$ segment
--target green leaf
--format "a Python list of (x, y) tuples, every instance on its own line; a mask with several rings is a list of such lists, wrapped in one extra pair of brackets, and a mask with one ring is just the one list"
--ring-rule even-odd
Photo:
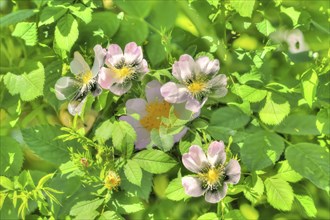
[(43, 65), (39, 62), (37, 63), (38, 69), (33, 70), (29, 73), (28, 74), (24, 73), (21, 75), (15, 75), (11, 73), (7, 73), (4, 77), (4, 82), (11, 95), (19, 94), (22, 100), (25, 101), (31, 101), (38, 97), (43, 95), (43, 89), (45, 78), (44, 69)]
[(30, 22), (20, 22), (15, 26), (15, 30), (13, 31), (12, 36), (18, 37), (24, 40), (26, 45), (28, 46), (32, 46), (36, 45), (37, 41), (37, 28), (36, 23)]
[(281, 179), (273, 178), (267, 178), (265, 181), (265, 186), (266, 190), (267, 200), (274, 208), (283, 211), (290, 211), (292, 207), (294, 196), (293, 191), (290, 185), (285, 181)]
[(243, 17), (250, 17), (251, 19), (253, 11), (255, 3), (255, 0), (244, 1), (240, 0), (230, 0), (230, 3), (233, 8)]
[[(148, 22), (149, 22), (159, 30), (166, 29), (166, 30), (170, 30), (175, 24), (176, 19), (178, 14), (178, 6), (176, 2), (172, 1), (155, 1), (154, 0), (152, 9), (150, 14), (147, 18)], [(166, 11), (166, 13), (162, 12)]]
[(259, 115), (261, 120), (265, 123), (271, 125), (276, 125), (282, 122), (282, 121), (290, 112), (290, 105), (288, 101), (284, 98), (281, 96), (274, 93), (269, 92), (267, 96), (265, 106), (260, 110)]
[(153, 2), (151, 1), (143, 1), (125, 0), (114, 0), (115, 4), (129, 15), (131, 15), (142, 18), (146, 17), (149, 13), (151, 9)]
[(249, 122), (250, 118), (249, 116), (245, 114), (239, 109), (235, 107), (224, 107), (217, 110), (212, 113), (210, 122), (210, 126), (218, 126), (225, 127), (233, 129), (241, 128), (243, 127)]
[(278, 170), (276, 175), (272, 177), (277, 178), (278, 178), (286, 181), (294, 183), (300, 181), (302, 178), (302, 176), (291, 168), (287, 160), (283, 161), (282, 161), (277, 164), (278, 166)]
[(282, 123), (274, 127), (274, 131), (281, 133), (295, 135), (319, 135), (320, 133), (316, 127), (316, 116), (314, 115), (289, 115)]
[(224, 217), (225, 219), (226, 220), (247, 220), (242, 214), (240, 210), (234, 209), (232, 210), (231, 210), (227, 213), (226, 213)]
[(57, 47), (61, 49), (69, 52), (74, 44), (78, 38), (79, 33), (78, 30), (78, 24), (77, 22), (72, 15), (68, 14), (64, 16), (58, 21), (58, 22), (55, 28), (55, 40)]
[(132, 160), (128, 160), (124, 167), (124, 172), (126, 177), (128, 181), (135, 185), (140, 186), (141, 186), (142, 175), (142, 171), (138, 163)]
[(140, 167), (147, 171), (151, 173), (158, 174), (164, 173), (168, 171), (174, 167), (177, 163), (174, 159), (165, 153), (159, 150), (155, 150), (151, 149), (152, 150), (145, 150), (141, 151), (134, 156), (133, 159), (135, 161), (140, 165)]
[(4, 16), (0, 18), (0, 27), (2, 27), (18, 23), (19, 22), (23, 21), (32, 16), (39, 11), (32, 9), (22, 9), (24, 10), (19, 10), (15, 12), (13, 12)]
[(328, 135), (330, 135), (330, 119), (329, 121), (330, 115), (330, 108), (326, 108), (328, 109), (322, 109), (317, 113), (316, 124), (317, 129), (323, 134)]
[(43, 9), (40, 16), (40, 20), (38, 24), (39, 27), (43, 25), (46, 25), (54, 23), (56, 21), (64, 15), (67, 11), (67, 9), (62, 7), (47, 7)]
[(164, 46), (162, 45), (162, 41), (161, 36), (157, 35), (152, 35), (148, 38), (148, 42), (146, 46), (145, 47), (148, 58), (153, 66), (155, 66), (159, 64), (166, 59), (167, 55)]
[(126, 122), (124, 121), (117, 121), (119, 122), (115, 122), (113, 126), (112, 137), (113, 146), (119, 151), (127, 158), (128, 158), (132, 155), (134, 148), (134, 143), (136, 139), (136, 133), (132, 126)]
[(113, 124), (109, 118), (108, 120), (104, 121), (96, 130), (94, 139), (98, 140), (99, 142), (103, 143), (109, 139), (111, 138), (114, 125)]
[(294, 8), (295, 7), (291, 7), (287, 8), (282, 6), (280, 8), (281, 12), (282, 12), (289, 16), (291, 19), (293, 23), (293, 26), (295, 26), (299, 23), (298, 22), (301, 12), (296, 11)]
[(249, 170), (253, 171), (262, 169), (273, 164), (278, 160), (284, 149), (284, 143), (281, 137), (276, 134), (265, 131), (259, 131), (259, 132), (252, 134), (246, 138), (243, 145), (241, 149), (241, 157), (243, 162)]
[(102, 213), (98, 219), (99, 220), (111, 220), (109, 219), (114, 220), (125, 220), (122, 216), (118, 215), (119, 214), (113, 211), (106, 211)]
[(247, 133), (243, 131), (239, 131), (231, 129), (226, 127), (216, 126), (210, 126), (207, 128), (207, 132), (214, 138), (220, 140), (222, 140), (227, 143), (230, 137), (234, 138), (233, 139), (234, 144), (235, 143), (243, 141), (248, 135)]
[(268, 36), (275, 31), (277, 30), (272, 26), (272, 24), (266, 19), (265, 19), (261, 22), (256, 24), (256, 26), (259, 32), (266, 36)]
[(111, 199), (113, 202), (112, 204), (117, 213), (124, 214), (134, 213), (140, 211), (144, 209), (143, 203), (137, 197), (132, 195), (132, 194), (125, 192), (119, 192), (115, 194), (114, 194)]
[(252, 176), (248, 176), (245, 180), (245, 185), (246, 187), (243, 192), (245, 197), (253, 204), (255, 204), (259, 201), (260, 201), (264, 193), (264, 184), (262, 180), (254, 171), (252, 174)]
[(79, 216), (84, 215), (88, 216), (90, 212), (96, 211), (97, 208), (101, 206), (104, 201), (104, 199), (94, 199), (96, 200), (81, 201), (76, 204), (71, 208), (70, 215), (76, 216), (81, 215)]
[(85, 7), (83, 4), (79, 3), (78, 3), (71, 6), (69, 8), (72, 14), (76, 16), (81, 19), (84, 23), (88, 24), (92, 19), (92, 14), (93, 10), (89, 7)]
[(23, 153), (19, 143), (17, 142), (13, 139), (9, 137), (0, 137), (0, 153), (1, 157), (0, 164), (0, 171), (1, 175), (7, 176), (9, 177), (13, 176), (18, 175), (20, 170), (21, 170), (23, 163)]
[(252, 103), (254, 103), (262, 101), (266, 96), (267, 95), (267, 91), (265, 90), (258, 89), (245, 85), (235, 85), (235, 86), (233, 89), (233, 93), (234, 93), (241, 97), (242, 99)]
[(189, 196), (185, 194), (184, 187), (183, 189), (181, 178), (177, 178), (175, 179), (174, 179), (170, 182), (165, 191), (165, 194), (168, 199), (175, 201), (179, 201), (183, 199), (188, 198)]
[(330, 158), (329, 153), (325, 148), (315, 144), (307, 143), (301, 143), (292, 145), (287, 148), (285, 154), (286, 158), (288, 161), (290, 166), (302, 176), (308, 179), (318, 187), (325, 190), (329, 190), (330, 172), (330, 168), (329, 164)]
[(57, 136), (64, 134), (58, 127), (48, 126), (41, 126), (37, 127), (24, 129), (22, 131), (23, 138), (25, 142), (29, 147), (31, 149), (39, 156), (44, 159), (58, 165), (62, 163), (67, 162), (70, 158), (70, 156), (67, 148), (70, 146), (78, 147), (77, 143), (73, 142), (64, 142), (60, 140), (56, 140)]
[(166, 152), (170, 150), (172, 148), (174, 144), (174, 140), (173, 135), (168, 134), (161, 132), (161, 129), (157, 130), (158, 129), (153, 129), (150, 134), (151, 141), (152, 141), (154, 145)]
[(217, 220), (219, 219), (216, 213), (212, 212), (207, 212), (209, 213), (206, 213), (198, 217), (197, 220)]
[[(0, 186), (6, 189), (13, 190), (14, 190), (14, 183), (8, 178), (4, 176), (0, 176)], [(1, 174), (3, 174), (2, 170), (1, 169)], [(0, 207), (1, 209), (1, 204)]]
[(131, 193), (136, 196), (145, 200), (148, 200), (152, 189), (153, 179), (152, 174), (149, 173), (143, 170), (142, 171), (141, 186), (139, 186), (135, 185), (128, 181), (126, 176), (124, 174), (120, 173), (121, 179), (121, 183), (120, 187), (126, 191)]
[(303, 90), (303, 94), (304, 98), (307, 102), (307, 103), (311, 108), (315, 98), (316, 92), (319, 80), (318, 79), (318, 75), (315, 70), (312, 70), (303, 75), (301, 82)]
[(146, 23), (140, 19), (131, 17), (125, 17), (125, 18), (121, 23), (121, 24), (117, 33), (114, 37), (114, 42), (117, 42), (123, 47), (128, 43), (133, 41), (140, 45), (147, 39), (148, 33), (149, 32), (148, 27)]
[(294, 196), (296, 200), (299, 205), (299, 207), (303, 209), (305, 214), (309, 217), (316, 217), (317, 211), (313, 200), (310, 196), (306, 195), (294, 195)]

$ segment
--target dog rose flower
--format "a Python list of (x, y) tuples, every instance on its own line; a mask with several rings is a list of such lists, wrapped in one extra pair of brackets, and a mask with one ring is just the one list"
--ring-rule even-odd
[(182, 161), (185, 167), (192, 172), (198, 174), (195, 176), (186, 176), (182, 178), (182, 184), (186, 194), (196, 198), (205, 194), (205, 200), (210, 203), (216, 203), (223, 199), (227, 193), (228, 183), (237, 184), (240, 178), (241, 170), (238, 160), (232, 159), (226, 164), (226, 155), (224, 143), (221, 141), (215, 141), (210, 144), (206, 156), (202, 149), (202, 148), (196, 145), (191, 146), (188, 153), (185, 153), (182, 157)]
[(180, 57), (179, 61), (176, 61), (173, 65), (172, 74), (180, 83), (169, 82), (162, 86), (161, 93), (165, 100), (170, 103), (186, 103), (185, 105), (186, 109), (197, 113), (207, 100), (207, 99), (210, 94), (216, 95), (218, 97), (224, 97), (227, 93), (226, 84), (227, 86), (227, 79), (225, 75), (221, 74), (217, 75), (218, 70), (219, 72), (220, 66), (218, 59), (212, 60), (206, 56), (200, 57), (195, 60), (189, 55), (185, 54)]

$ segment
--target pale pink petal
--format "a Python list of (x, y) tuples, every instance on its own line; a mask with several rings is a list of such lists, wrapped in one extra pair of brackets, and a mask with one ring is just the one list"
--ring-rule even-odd
[(189, 152), (182, 155), (182, 161), (185, 167), (192, 172), (197, 173), (199, 172), (208, 166), (208, 162), (205, 154), (201, 148), (197, 145), (194, 145), (189, 148)]
[(213, 141), (209, 146), (208, 150), (207, 155), (208, 160), (212, 166), (215, 166), (219, 164), (224, 164), (226, 160), (226, 156), (225, 147), (224, 143), (221, 141)]
[(187, 176), (182, 178), (182, 185), (184, 188), (186, 194), (193, 197), (198, 197), (203, 195), (205, 191), (202, 187), (202, 183), (199, 179), (195, 177), (191, 177)]
[(225, 181), (226, 182), (234, 184), (237, 184), (239, 181), (240, 180), (241, 168), (237, 160), (233, 159), (231, 159), (227, 165), (225, 169), (225, 174), (227, 178)]
[(218, 74), (220, 75), (217, 75), (211, 79), (208, 83), (209, 87), (226, 87), (227, 85), (227, 79), (226, 75), (222, 74)]
[(185, 107), (186, 109), (191, 111), (194, 112), (199, 112), (201, 108), (205, 103), (207, 99), (208, 98), (204, 98), (204, 99), (201, 103), (193, 97), (191, 96), (189, 96), (186, 103)]
[(205, 74), (214, 74), (218, 72), (220, 68), (220, 65), (219, 60), (215, 59), (214, 60), (210, 60), (207, 56), (205, 56), (197, 59), (196, 62), (200, 68), (201, 72)]
[(70, 101), (70, 102), (68, 106), (68, 110), (70, 114), (74, 116), (76, 115), (80, 115), (83, 107), (87, 99), (87, 95), (82, 101)]
[(194, 60), (193, 59), (190, 55), (185, 54), (185, 55), (180, 56), (180, 58), (178, 62), (178, 66), (180, 71), (177, 71), (177, 74), (179, 74), (182, 81), (185, 81), (192, 78), (196, 69), (196, 65)]
[(134, 42), (130, 42), (125, 46), (124, 55), (125, 61), (127, 64), (140, 63), (142, 61), (143, 57), (142, 48), (139, 46)]
[(148, 102), (161, 101), (165, 100), (164, 99), (163, 96), (162, 96), (160, 91), (161, 85), (157, 80), (150, 81), (152, 82), (147, 83), (146, 88), (146, 98)]
[(136, 113), (140, 115), (140, 118), (143, 118), (146, 114), (146, 107), (147, 103), (144, 99), (138, 98), (133, 98), (135, 99), (131, 99), (127, 100), (126, 105), (126, 110), (127, 114), (132, 114)]
[(93, 50), (94, 50), (95, 56), (93, 65), (92, 69), (93, 77), (95, 77), (99, 72), (101, 68), (104, 64), (104, 62), (106, 54), (106, 49), (102, 48), (102, 46), (100, 45), (96, 45)]
[(180, 141), (186, 133), (188, 130), (187, 126), (186, 128), (185, 126), (178, 134), (174, 135), (173, 139), (174, 137), (174, 143), (176, 143)]
[(60, 77), (62, 78), (58, 79), (55, 85), (55, 94), (57, 98), (57, 99), (62, 100), (70, 99), (73, 98), (73, 97), (79, 88), (79, 82), (76, 80), (70, 77)]
[(127, 122), (132, 125), (137, 135), (137, 138), (135, 142), (135, 148), (139, 150), (145, 148), (150, 142), (150, 133), (144, 128), (142, 126), (139, 121), (130, 116), (121, 116), (119, 119)]
[(90, 67), (89, 66), (79, 52), (74, 52), (74, 59), (71, 61), (70, 66), (71, 72), (75, 74), (76, 75), (82, 74), (87, 72), (90, 71)]
[(132, 86), (132, 82), (130, 81), (128, 81), (128, 82), (124, 84), (116, 83), (115, 83), (111, 85), (110, 86), (109, 90), (116, 95), (120, 96), (128, 92)]
[(288, 44), (289, 48), (289, 51), (292, 53), (298, 53), (303, 52), (309, 50), (309, 48), (305, 41), (304, 42), (304, 37), (302, 32), (298, 29), (296, 29), (289, 32), (286, 40)]
[(168, 82), (162, 86), (160, 90), (161, 92), (161, 94), (167, 102), (172, 103), (181, 103), (186, 101), (188, 97), (188, 90), (183, 85), (177, 84), (173, 82)]
[(226, 183), (224, 183), (221, 187), (221, 188), (215, 191), (207, 191), (205, 194), (205, 200), (210, 203), (217, 203), (224, 198), (227, 192), (228, 187)]
[(102, 67), (98, 76), (98, 82), (102, 88), (107, 89), (109, 89), (111, 85), (115, 82), (116, 82), (116, 79), (113, 72), (108, 68)]
[(121, 48), (116, 44), (112, 44), (110, 45), (109, 45), (105, 61), (108, 66), (116, 66), (116, 64), (120, 63), (123, 58), (123, 53)]
[(179, 63), (177, 60), (172, 66), (172, 74), (177, 80), (181, 82), (183, 81), (181, 77), (181, 76), (180, 72), (181, 73), (179, 65)]

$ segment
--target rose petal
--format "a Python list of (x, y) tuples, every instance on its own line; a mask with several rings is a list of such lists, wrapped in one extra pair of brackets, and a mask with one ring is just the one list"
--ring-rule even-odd
[(161, 101), (165, 100), (164, 99), (163, 96), (162, 96), (160, 91), (161, 85), (157, 80), (150, 81), (152, 82), (147, 83), (146, 88), (146, 98), (148, 102)]
[(224, 183), (221, 187), (221, 188), (215, 191), (207, 191), (205, 194), (205, 200), (210, 203), (217, 203), (224, 198), (227, 192), (228, 187), (226, 183)]
[(109, 90), (116, 95), (120, 96), (128, 92), (130, 89), (132, 85), (132, 84), (130, 81), (124, 84), (116, 83), (115, 83), (111, 85), (110, 86)]
[(122, 61), (123, 57), (123, 53), (121, 48), (116, 44), (113, 44), (109, 45), (105, 61), (108, 66), (115, 66)]
[(127, 100), (126, 104), (126, 108), (127, 114), (132, 114), (136, 113), (140, 115), (140, 118), (144, 117), (146, 114), (146, 107), (147, 103), (144, 99), (138, 98), (134, 98), (136, 99), (131, 99)]
[(204, 194), (205, 190), (204, 191), (202, 187), (202, 183), (198, 178), (194, 177), (191, 177), (187, 176), (182, 178), (182, 184), (184, 188), (186, 194), (193, 197), (198, 197)]
[(95, 77), (99, 72), (101, 68), (104, 64), (104, 60), (106, 55), (106, 50), (101, 47), (103, 46), (99, 45), (96, 45), (93, 50), (94, 50), (95, 56), (93, 65), (92, 69), (93, 77)]
[(218, 72), (220, 68), (220, 65), (219, 60), (215, 59), (214, 60), (210, 60), (207, 56), (205, 56), (197, 59), (196, 62), (200, 68), (201, 72), (205, 74), (214, 74)]
[(189, 96), (186, 103), (185, 107), (186, 109), (191, 111), (195, 113), (195, 112), (199, 112), (201, 108), (204, 104), (206, 102), (207, 98), (203, 98), (205, 99), (201, 103), (193, 97), (191, 96)]
[(175, 70), (178, 72), (176, 72), (180, 77), (183, 80), (181, 81), (185, 81), (192, 78), (194, 74), (196, 69), (196, 65), (194, 59), (189, 55), (185, 54), (185, 55), (180, 56), (180, 58), (178, 62), (178, 66), (175, 68), (180, 68)]
[(139, 150), (145, 148), (150, 142), (150, 134), (147, 130), (143, 128), (139, 121), (130, 116), (121, 116), (119, 119), (127, 122), (132, 125), (132, 126), (135, 130), (137, 134), (137, 138), (135, 142), (135, 148)]
[(241, 173), (241, 168), (237, 160), (233, 159), (231, 159), (227, 165), (225, 169), (225, 172), (227, 179), (224, 181), (228, 183), (237, 184), (239, 182)]
[(189, 128), (185, 127), (177, 134), (175, 134), (173, 138), (174, 138), (174, 143), (175, 143), (179, 142), (186, 133), (188, 130), (188, 129)]
[(112, 71), (108, 68), (102, 67), (98, 76), (98, 82), (102, 88), (107, 89), (109, 89), (112, 84), (117, 81), (116, 80), (115, 77)]
[(188, 97), (188, 92), (186, 88), (182, 85), (171, 82), (168, 82), (162, 86), (160, 90), (161, 92), (161, 94), (167, 102), (172, 103), (181, 103), (186, 101)]
[(224, 164), (226, 160), (226, 155), (224, 143), (221, 141), (213, 141), (209, 146), (207, 154), (207, 158), (211, 165), (215, 166), (219, 164)]
[(90, 68), (84, 59), (79, 52), (74, 52), (74, 59), (71, 61), (70, 66), (71, 72), (77, 75), (90, 71)]
[(204, 168), (208, 166), (208, 162), (204, 152), (203, 151), (198, 145), (193, 145), (189, 148), (189, 152), (182, 155), (182, 161), (185, 167), (192, 172), (197, 173), (204, 169)]
[(55, 94), (58, 100), (68, 100), (72, 98), (76, 93), (79, 88), (79, 82), (76, 80), (70, 77), (60, 77), (62, 78), (58, 79), (55, 85)]
[(139, 46), (134, 42), (130, 42), (125, 46), (124, 55), (125, 61), (127, 64), (140, 63), (142, 61), (143, 57), (142, 48)]
[(82, 101), (70, 101), (70, 102), (68, 106), (68, 110), (70, 114), (74, 116), (76, 115), (80, 115), (83, 107), (87, 99), (87, 95)]

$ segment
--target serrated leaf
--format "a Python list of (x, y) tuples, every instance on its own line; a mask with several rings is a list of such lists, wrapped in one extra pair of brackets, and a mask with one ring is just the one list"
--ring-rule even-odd
[(326, 108), (328, 109), (322, 109), (317, 113), (316, 120), (316, 126), (319, 131), (323, 134), (328, 135), (330, 135), (330, 119), (329, 121), (330, 115), (330, 108)]
[(68, 14), (64, 16), (58, 21), (58, 22), (55, 28), (55, 41), (59, 49), (60, 48), (61, 49), (69, 52), (74, 44), (78, 38), (79, 33), (78, 30), (78, 24), (77, 22), (72, 15)]
[(89, 7), (85, 7), (83, 4), (79, 3), (78, 3), (71, 6), (69, 8), (72, 14), (76, 16), (81, 19), (84, 23), (88, 24), (92, 19), (92, 14), (93, 10)]
[(142, 175), (142, 171), (138, 163), (132, 160), (128, 160), (124, 167), (124, 172), (126, 177), (128, 181), (135, 185), (140, 186), (141, 186)]
[(132, 195), (132, 194), (125, 192), (119, 192), (113, 196), (111, 200), (113, 201), (112, 205), (114, 206), (117, 213), (124, 214), (134, 213), (140, 211), (144, 209), (143, 203), (140, 200), (140, 199), (135, 196)]
[(319, 80), (318, 79), (318, 75), (315, 70), (312, 70), (303, 75), (303, 76), (301, 80), (301, 84), (303, 89), (303, 94), (304, 98), (307, 102), (307, 103), (311, 108), (315, 98), (316, 92)]
[(95, 130), (95, 135), (94, 139), (95, 139), (103, 143), (109, 139), (111, 138), (112, 134), (113, 126), (114, 128), (113, 124), (110, 119), (105, 121)]
[[(4, 176), (0, 176), (0, 186), (6, 189), (13, 190), (14, 190), (14, 183), (8, 178)], [(1, 170), (1, 174), (3, 173)], [(1, 209), (1, 205), (0, 207)]]
[(18, 142), (17, 142), (13, 139), (9, 137), (1, 137), (0, 140), (0, 154), (1, 158), (0, 163), (0, 171), (1, 175), (7, 176), (9, 177), (13, 176), (18, 175), (20, 170), (21, 170), (23, 163), (23, 152)]
[(177, 163), (174, 159), (165, 153), (159, 150), (143, 150), (136, 154), (133, 158), (133, 160), (137, 162), (140, 166), (142, 168), (147, 171), (151, 173), (158, 174), (164, 173), (168, 171), (174, 167)]
[(150, 133), (150, 138), (154, 145), (161, 149), (165, 152), (170, 151), (174, 144), (174, 140), (173, 135), (168, 134), (164, 133), (161, 132), (161, 129), (157, 130), (158, 129), (153, 129)]
[(258, 89), (245, 85), (235, 85), (235, 88), (233, 88), (233, 93), (237, 94), (239, 96), (244, 100), (254, 103), (262, 101), (266, 96), (267, 95), (267, 91), (266, 90)]
[(246, 1), (238, 0), (230, 0), (230, 3), (233, 8), (243, 17), (251, 17), (252, 15), (255, 3), (255, 0)]
[(286, 160), (278, 163), (278, 170), (276, 175), (272, 177), (277, 178), (278, 178), (286, 181), (295, 183), (296, 182), (300, 181), (302, 178), (302, 176), (291, 168), (287, 160)]
[(19, 22), (23, 21), (28, 18), (32, 16), (39, 11), (32, 9), (22, 9), (24, 10), (19, 10), (6, 15), (0, 18), (0, 27), (2, 27), (18, 23)]
[(178, 178), (174, 179), (170, 182), (165, 191), (165, 194), (168, 199), (175, 201), (179, 201), (181, 200), (189, 197), (185, 192), (183, 187), (182, 184), (181, 178)]
[(37, 41), (37, 27), (36, 23), (30, 22), (20, 22), (15, 26), (15, 30), (13, 31), (12, 36), (18, 37), (24, 40), (26, 45), (28, 46), (32, 46), (36, 45)]
[(78, 147), (78, 144), (74, 142), (64, 142), (61, 140), (56, 140), (57, 136), (64, 134), (58, 127), (48, 126), (38, 126), (38, 127), (23, 129), (22, 132), (23, 138), (25, 142), (29, 147), (31, 149), (39, 156), (44, 159), (58, 165), (62, 163), (66, 162), (70, 159), (70, 155), (68, 151), (68, 147), (71, 146)]
[(320, 133), (316, 127), (316, 116), (314, 115), (289, 115), (288, 117), (283, 120), (280, 124), (274, 127), (274, 131), (285, 134), (298, 135), (319, 135)]
[(127, 158), (128, 158), (132, 155), (134, 148), (134, 143), (136, 139), (136, 133), (132, 126), (126, 122), (124, 121), (118, 121), (113, 124), (112, 139), (113, 146), (119, 151)]
[(304, 211), (305, 214), (309, 217), (316, 217), (317, 211), (313, 200), (310, 196), (306, 195), (295, 195), (295, 198), (299, 205)]
[(113, 211), (106, 211), (102, 213), (98, 219), (99, 220), (111, 220), (109, 219), (114, 220), (125, 220), (124, 218), (117, 213)]
[(252, 176), (248, 176), (245, 180), (246, 184), (245, 183), (246, 188), (243, 192), (245, 197), (253, 204), (255, 204), (259, 201), (260, 201), (263, 195), (264, 191), (264, 184), (262, 180), (259, 176), (254, 173), (252, 173)]
[(217, 110), (212, 113), (210, 122), (210, 126), (219, 126), (234, 129), (241, 128), (243, 127), (249, 122), (250, 118), (249, 116), (245, 114), (239, 109), (235, 107), (224, 107)]
[(262, 169), (273, 164), (278, 160), (284, 149), (284, 143), (281, 137), (276, 134), (265, 131), (261, 131), (248, 136), (245, 140), (241, 149), (241, 157), (243, 162), (249, 170), (253, 171)]
[(265, 35), (266, 36), (268, 36), (275, 31), (277, 30), (272, 26), (272, 24), (266, 19), (263, 20), (263, 21), (256, 24), (256, 26), (259, 32)]
[(291, 19), (293, 23), (293, 26), (295, 26), (299, 23), (298, 22), (301, 12), (295, 10), (294, 7), (288, 7), (288, 8), (281, 6), (280, 8), (281, 12), (282, 12), (289, 16)]
[(40, 16), (40, 20), (38, 24), (39, 27), (43, 25), (46, 25), (54, 23), (56, 21), (64, 15), (67, 11), (67, 9), (62, 7), (47, 7), (43, 9)]
[(276, 125), (282, 122), (285, 117), (290, 113), (290, 105), (288, 101), (284, 98), (281, 96), (274, 93), (269, 92), (267, 95), (265, 106), (260, 110), (259, 115), (260, 119), (265, 123), (271, 125)]
[(298, 144), (292, 145), (287, 148), (285, 154), (286, 158), (288, 161), (290, 166), (302, 176), (308, 179), (318, 187), (325, 190), (330, 190), (329, 184), (330, 180), (330, 168), (329, 164), (330, 158), (329, 153), (325, 148), (315, 144), (307, 143), (300, 143)]
[(247, 220), (242, 214), (240, 210), (234, 209), (232, 210), (231, 210), (227, 213), (226, 213), (224, 217), (225, 219), (226, 220)]
[(292, 207), (294, 196), (292, 188), (287, 182), (281, 179), (273, 178), (267, 178), (265, 181), (265, 186), (266, 190), (267, 200), (270, 204), (272, 206), (276, 209), (283, 211), (290, 211)]
[(148, 200), (152, 189), (153, 179), (152, 174), (149, 173), (143, 170), (142, 171), (142, 176), (141, 183), (144, 183), (139, 186), (133, 184), (128, 181), (125, 175), (121, 173), (121, 183), (120, 187), (126, 191), (131, 193), (140, 198), (145, 199), (143, 200)]
[(76, 216), (84, 214), (84, 215), (88, 216), (89, 213), (94, 211), (100, 206), (101, 206), (104, 201), (104, 199), (94, 199), (96, 200), (91, 200), (78, 202), (78, 203), (71, 208), (70, 215)]
[(212, 212), (207, 212), (209, 213), (206, 213), (198, 217), (197, 220), (217, 220), (219, 219), (216, 213)]
[(11, 73), (7, 73), (4, 77), (4, 82), (11, 95), (19, 94), (22, 100), (25, 101), (31, 101), (35, 99), (36, 97), (44, 95), (43, 94), (43, 89), (45, 77), (44, 73), (44, 69), (43, 65), (39, 62), (37, 63), (38, 69), (34, 70), (29, 73), (28, 74), (24, 73), (21, 75), (15, 75)]

